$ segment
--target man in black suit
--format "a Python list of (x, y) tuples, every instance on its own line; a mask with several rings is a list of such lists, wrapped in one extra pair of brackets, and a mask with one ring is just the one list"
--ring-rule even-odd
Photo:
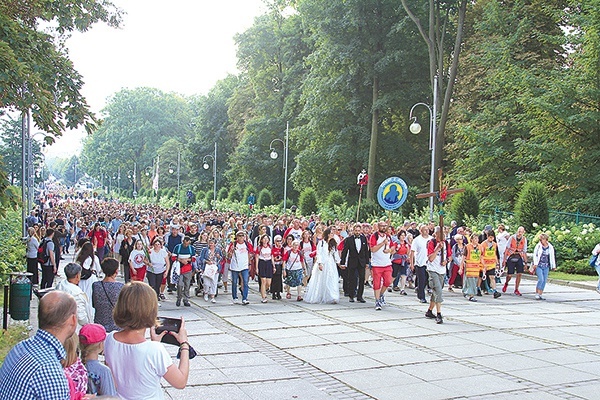
[(347, 237), (343, 243), (343, 248), (341, 256), (341, 269), (347, 269), (347, 279), (344, 280), (344, 291), (349, 294), (349, 301), (354, 303), (354, 294), (358, 302), (365, 303), (363, 298), (365, 275), (365, 269), (370, 257), (370, 252), (366, 237), (361, 232), (361, 224), (355, 224), (353, 228), (353, 235)]

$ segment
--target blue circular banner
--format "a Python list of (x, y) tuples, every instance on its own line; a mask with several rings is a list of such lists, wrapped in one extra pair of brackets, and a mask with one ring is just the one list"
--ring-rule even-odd
[(408, 193), (408, 188), (405, 182), (400, 177), (390, 177), (383, 182), (379, 187), (377, 197), (380, 206), (386, 210), (394, 210), (398, 208), (406, 201)]

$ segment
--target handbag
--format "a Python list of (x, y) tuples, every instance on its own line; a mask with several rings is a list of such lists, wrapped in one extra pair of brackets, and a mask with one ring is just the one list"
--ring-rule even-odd
[(208, 278), (214, 279), (214, 275), (215, 275), (218, 269), (218, 268), (217, 264), (206, 264), (205, 267), (204, 272), (204, 276), (206, 276)]
[(82, 269), (81, 274), (81, 278), (82, 280), (86, 280), (90, 278), (92, 276), (92, 272), (91, 269), (83, 268)]
[(594, 255), (592, 255), (589, 260), (589, 263), (590, 267), (595, 268), (597, 262), (598, 256), (598, 254)]

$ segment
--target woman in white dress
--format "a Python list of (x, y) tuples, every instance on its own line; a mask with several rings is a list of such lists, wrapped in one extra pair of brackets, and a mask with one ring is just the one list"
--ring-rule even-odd
[(331, 231), (328, 227), (323, 233), (323, 240), (319, 241), (317, 248), (317, 253), (304, 301), (308, 303), (339, 303), (339, 277), (337, 269), (337, 265), (340, 261), (339, 254), (337, 248), (337, 243), (331, 235)]
[(76, 261), (82, 268), (81, 279), (78, 285), (87, 296), (90, 303), (92, 299), (92, 287), (93, 283), (98, 281), (98, 276), (101, 270), (99, 259), (94, 253), (92, 242), (87, 241), (82, 247), (76, 257)]

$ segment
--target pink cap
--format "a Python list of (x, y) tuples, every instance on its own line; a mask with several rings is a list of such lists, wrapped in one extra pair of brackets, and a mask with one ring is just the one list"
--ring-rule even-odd
[(80, 343), (86, 345), (98, 343), (104, 341), (106, 337), (106, 332), (105, 328), (101, 325), (93, 323), (89, 323), (82, 327), (79, 333), (79, 337)]

